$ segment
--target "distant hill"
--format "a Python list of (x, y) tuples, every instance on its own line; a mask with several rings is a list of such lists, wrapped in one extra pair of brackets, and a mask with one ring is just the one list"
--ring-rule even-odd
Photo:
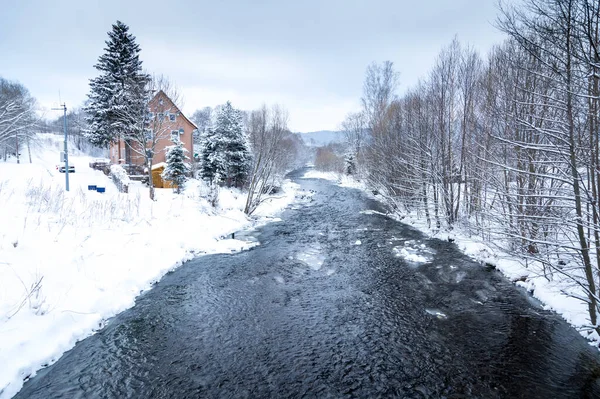
[(338, 131), (334, 131), (322, 130), (324, 131), (319, 131), (303, 133), (299, 133), (306, 145), (311, 146), (321, 146), (326, 145), (333, 142), (341, 142), (343, 139), (342, 133)]

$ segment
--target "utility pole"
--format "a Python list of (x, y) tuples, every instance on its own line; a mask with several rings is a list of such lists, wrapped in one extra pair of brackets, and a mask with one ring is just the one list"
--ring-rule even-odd
[(69, 175), (68, 152), (68, 145), (67, 122), (67, 118), (66, 114), (67, 110), (66, 103), (62, 103), (61, 108), (52, 108), (52, 110), (63, 110), (64, 114), (64, 155), (65, 171), (65, 175), (66, 191), (69, 191)]

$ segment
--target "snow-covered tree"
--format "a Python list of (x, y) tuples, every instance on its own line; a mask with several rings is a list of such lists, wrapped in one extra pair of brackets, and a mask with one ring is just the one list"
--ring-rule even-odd
[(291, 166), (294, 160), (296, 148), (291, 140), (291, 134), (287, 128), (288, 114), (284, 108), (278, 105), (268, 108), (264, 106), (257, 110), (252, 111), (249, 115), (247, 126), (247, 131), (253, 157), (252, 167), (248, 181), (248, 194), (244, 211), (248, 214), (253, 213), (264, 199), (263, 195), (271, 192), (280, 184), (284, 174)]
[(201, 159), (202, 163), (201, 176), (208, 180), (223, 183), (229, 186), (242, 187), (247, 181), (251, 163), (251, 154), (249, 150), (247, 138), (244, 133), (241, 112), (233, 107), (230, 102), (228, 102), (218, 109), (214, 127), (208, 129), (203, 138), (202, 143)]
[(367, 139), (367, 128), (365, 114), (364, 112), (360, 112), (356, 113), (350, 113), (342, 123), (342, 131), (348, 147), (346, 158), (346, 174), (357, 174), (359, 165), (363, 162), (363, 148)]
[(354, 155), (352, 152), (348, 152), (345, 157), (345, 173), (348, 175), (355, 175), (357, 167), (356, 166), (356, 160)]
[(190, 119), (197, 127), (197, 131), (195, 131), (193, 136), (194, 144), (194, 151), (198, 154), (198, 149), (202, 148), (202, 142), (203, 136), (210, 127), (212, 118), (212, 107), (205, 107), (202, 109), (196, 110), (192, 115)]
[(108, 32), (109, 38), (106, 42), (105, 53), (100, 56), (95, 68), (100, 71), (100, 76), (90, 80), (90, 86), (89, 101), (85, 109), (89, 126), (87, 136), (92, 144), (102, 147), (107, 147), (110, 142), (123, 138), (127, 140), (127, 136), (145, 127), (139, 121), (139, 116), (146, 113), (148, 97), (147, 86), (150, 80), (150, 76), (142, 71), (142, 62), (139, 58), (140, 46), (136, 43), (135, 38), (129, 31), (129, 27), (118, 20), (112, 27), (112, 31)]
[(218, 175), (218, 165), (223, 162), (219, 158), (220, 154), (216, 151), (215, 134), (215, 130), (211, 127), (202, 132), (200, 138), (200, 175), (202, 179), (206, 180), (210, 183), (216, 182)]
[(5, 161), (8, 153), (16, 154), (18, 160), (18, 155), (21, 151), (20, 147), (26, 142), (28, 146), (30, 140), (33, 135), (33, 129), (40, 119), (35, 115), (36, 102), (34, 98), (30, 95), (28, 90), (21, 84), (17, 82), (11, 82), (0, 77), (0, 149), (3, 150)]
[(180, 193), (187, 180), (188, 167), (186, 163), (189, 158), (186, 154), (187, 150), (184, 147), (182, 142), (177, 139), (174, 145), (167, 147), (166, 159), (167, 165), (162, 174), (162, 178), (174, 182), (176, 193)]
[(246, 137), (243, 130), (242, 113), (233, 107), (229, 101), (221, 108), (217, 117), (215, 129), (215, 139), (217, 152), (220, 152), (223, 161), (219, 172), (222, 180), (229, 186), (242, 187), (246, 181), (249, 172), (251, 157)]

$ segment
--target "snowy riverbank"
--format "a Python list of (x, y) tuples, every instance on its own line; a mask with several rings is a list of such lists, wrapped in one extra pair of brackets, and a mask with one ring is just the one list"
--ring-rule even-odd
[[(178, 196), (169, 189), (157, 189), (157, 201), (149, 201), (147, 189), (137, 182), (132, 185), (129, 194), (118, 193), (113, 183), (103, 174), (87, 167), (91, 158), (84, 155), (74, 155), (70, 159), (77, 172), (70, 175), (71, 189), (67, 194), (64, 190), (64, 175), (54, 168), (58, 142), (54, 135), (46, 135), (47, 143), (31, 163), (0, 162), (0, 310), (0, 398), (10, 398), (21, 388), (23, 379), (34, 374), (38, 369), (55, 361), (77, 342), (101, 328), (107, 319), (134, 305), (136, 297), (169, 271), (198, 254), (223, 253), (242, 250), (256, 244), (227, 238), (234, 232), (274, 220), (273, 216), (294, 200), (297, 184), (286, 181), (282, 193), (260, 205), (253, 218), (249, 218), (242, 212), (246, 194), (234, 189), (220, 189), (217, 207), (212, 207), (207, 200), (208, 189), (201, 181), (191, 180), (184, 193)], [(106, 187), (105, 194), (86, 190), (89, 184)]]
[[(410, 214), (391, 215), (403, 223), (409, 224), (430, 237), (446, 240), (453, 240), (462, 252), (483, 264), (492, 265), (517, 285), (523, 287), (529, 291), (533, 297), (541, 301), (545, 309), (552, 310), (559, 314), (596, 347), (600, 345), (600, 338), (597, 333), (589, 328), (590, 321), (586, 303), (575, 297), (585, 297), (583, 290), (569, 279), (560, 274), (555, 273), (551, 282), (545, 277), (541, 266), (530, 262), (526, 267), (525, 262), (485, 242), (479, 237), (469, 234), (468, 230), (456, 225), (452, 231), (443, 228), (437, 231), (428, 227), (426, 221), (414, 212)], [(333, 181), (342, 186), (360, 189), (372, 195), (365, 184), (347, 176), (335, 173), (309, 170), (303, 178), (319, 178)]]

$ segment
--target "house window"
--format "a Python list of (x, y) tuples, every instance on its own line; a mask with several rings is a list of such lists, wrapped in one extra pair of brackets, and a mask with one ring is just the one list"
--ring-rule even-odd
[(184, 134), (184, 129), (182, 128), (179, 129), (179, 134), (182, 135)]
[(171, 141), (173, 141), (174, 142), (179, 140), (179, 131), (177, 130), (172, 130), (171, 133)]
[(158, 113), (157, 116), (158, 121), (162, 122), (164, 119), (164, 115), (165, 117), (164, 113)]
[(154, 114), (153, 112), (149, 112), (147, 116), (148, 120), (152, 121), (150, 120), (154, 119)]
[(176, 120), (176, 114), (170, 113), (169, 115), (169, 119), (171, 122), (175, 122)]
[(146, 140), (152, 140), (152, 130), (150, 129), (144, 129), (144, 132)]

